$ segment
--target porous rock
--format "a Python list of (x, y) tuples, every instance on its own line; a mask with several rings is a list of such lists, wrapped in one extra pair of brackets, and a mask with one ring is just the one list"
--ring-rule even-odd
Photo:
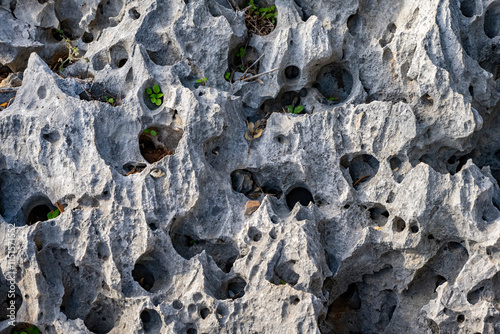
[[(276, 29), (266, 36), (249, 36), (244, 19), (245, 1), (221, 0), (120, 0), (114, 1), (4, 0), (0, 4), (0, 74), (23, 72), (21, 88), (9, 91), (9, 106), (0, 113), (0, 239), (3, 246), (11, 242), (10, 224), (15, 226), (15, 299), (6, 295), (11, 270), (7, 246), (0, 249), (0, 306), (16, 300), (17, 322), (33, 324), (46, 333), (500, 333), (500, 135), (500, 0), (317, 0), (268, 0), (278, 10)], [(226, 81), (230, 60), (241, 46), (251, 47), (260, 57), (260, 81)], [(155, 161), (142, 157), (140, 139), (145, 129), (156, 129), (153, 142), (169, 150)], [(58, 62), (68, 51), (59, 29), (85, 58), (60, 71)], [(249, 142), (245, 137), (247, 124), (266, 117), (264, 135)], [(145, 91), (157, 83), (163, 94), (161, 106), (153, 105)], [(252, 215), (245, 215), (245, 202), (259, 196), (260, 206)], [(56, 218), (38, 222), (60, 202), (66, 210)], [(8, 313), (1, 309), (0, 333), (10, 332)], [(285, 113), (283, 109), (294, 103), (305, 107), (301, 114)], [(205, 86), (196, 81), (207, 77)]]

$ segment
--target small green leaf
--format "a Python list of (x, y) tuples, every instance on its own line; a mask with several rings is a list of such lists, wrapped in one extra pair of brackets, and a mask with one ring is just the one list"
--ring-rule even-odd
[(299, 106), (295, 108), (294, 111), (295, 114), (298, 114), (304, 110), (304, 106)]
[(284, 280), (280, 278), (280, 282), (282, 285), (286, 285), (286, 282)]
[(229, 72), (225, 73), (225, 76), (224, 76), (226, 80), (229, 80), (230, 78), (231, 73)]
[(292, 113), (293, 113), (293, 106), (291, 105), (287, 107), (287, 112)]
[(147, 94), (150, 95), (153, 93), (153, 92), (151, 88), (147, 88), (146, 91)]
[(151, 97), (151, 102), (153, 103), (157, 103), (156, 102), (157, 99), (153, 97), (152, 99)]
[(114, 103), (114, 99), (112, 98), (111, 98), (107, 101), (111, 104), (113, 104)]
[(197, 79), (196, 81), (197, 83), (201, 83), (203, 81), (201, 79)]
[(194, 245), (195, 241), (196, 240), (191, 239), (189, 242), (190, 245)]
[(159, 106), (162, 104), (162, 101), (159, 99), (156, 100), (156, 105)]
[(157, 94), (152, 94), (151, 93), (150, 98), (157, 98)]
[(335, 97), (332, 97), (328, 98), (328, 100), (333, 101), (335, 100)]
[(205, 82), (208, 80), (205, 76), (203, 79), (204, 83)]
[(164, 96), (164, 94), (163, 93), (159, 93), (158, 95), (157, 93), (157, 98), (160, 98)]
[(156, 92), (156, 94), (160, 92), (160, 87), (156, 84), (153, 86), (153, 90), (155, 94)]
[(144, 131), (144, 133), (149, 134), (150, 132), (150, 131), (147, 127)]
[(152, 130), (151, 130), (150, 134), (154, 136), (158, 135), (157, 134), (156, 131)]

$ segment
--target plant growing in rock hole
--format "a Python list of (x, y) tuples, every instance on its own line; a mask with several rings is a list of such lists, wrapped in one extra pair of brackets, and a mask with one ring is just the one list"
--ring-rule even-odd
[(203, 79), (198, 79), (195, 81), (203, 86), (205, 86), (207, 81), (207, 78), (205, 77), (201, 78)]
[(273, 31), (276, 23), (277, 13), (276, 7), (272, 6), (260, 8), (254, 4), (254, 0), (249, 0), (249, 6), (245, 13), (245, 22), (250, 34), (254, 33), (258, 35), (266, 35)]
[(151, 134), (152, 136), (156, 136), (157, 134), (158, 133), (154, 130), (151, 130), (147, 128), (142, 131), (146, 134)]
[(294, 107), (293, 105), (289, 105), (286, 110), (287, 110), (288, 113), (298, 114), (302, 112), (304, 110), (304, 106), (301, 105), (299, 106)]
[(111, 104), (113, 107), (115, 100), (114, 102), (114, 98), (106, 96), (104, 96), (104, 100), (105, 99), (107, 103)]
[(77, 46), (73, 46), (70, 39), (65, 36), (63, 31), (61, 30), (56, 30), (64, 40), (67, 48), (68, 50), (68, 55), (65, 59), (59, 58), (58, 63), (61, 63), (59, 67), (59, 71), (62, 72), (65, 70), (64, 64), (65, 65), (66, 63), (70, 64), (76, 61), (83, 59), (89, 62), (88, 58), (84, 57), (78, 57), (79, 55), (79, 49)]
[(249, 141), (248, 148), (248, 153), (250, 152), (250, 148), (251, 142), (255, 139), (259, 138), (263, 134), (264, 130), (264, 124), (259, 119), (258, 121), (254, 123), (252, 122), (248, 122), (247, 120), (247, 126), (248, 130), (245, 134), (245, 138)]
[(13, 331), (12, 333), (15, 334), (40, 334), (40, 332), (38, 328), (36, 326), (27, 324), (17, 325), (16, 327)]
[(47, 219), (52, 219), (57, 218), (60, 214), (60, 213), (59, 209), (54, 209), (56, 210), (51, 211), (48, 213), (47, 214)]
[(230, 81), (231, 73), (230, 72), (226, 72), (224, 76), (227, 81)]
[(146, 92), (150, 98), (150, 101), (154, 104), (158, 106), (160, 106), (162, 103), (163, 93), (162, 93), (160, 88), (159, 85), (156, 84), (152, 86), (154, 87), (146, 88)]

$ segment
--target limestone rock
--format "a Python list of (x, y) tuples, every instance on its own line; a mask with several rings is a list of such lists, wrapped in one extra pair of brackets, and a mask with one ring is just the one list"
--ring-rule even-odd
[[(500, 333), (500, 102), (500, 0), (413, 0), (395, 1), (321, 0), (269, 0), (277, 9), (276, 26), (269, 35), (249, 35), (243, 10), (249, 3), (242, 0), (118, 0), (114, 1), (4, 0), (0, 2), (0, 77), (22, 78), (19, 89), (4, 79), (0, 94), (0, 104), (15, 98), (0, 114), (0, 244), (0, 334), (10, 333), (8, 304), (14, 300), (17, 325), (34, 324), (44, 333)], [(245, 137), (248, 123), (260, 120), (266, 131), (250, 143)], [(78, 48), (80, 60), (67, 61), (62, 72), (59, 60), (68, 57), (68, 47)], [(45, 219), (59, 201), (65, 210), (54, 219)], [(244, 214), (248, 200), (261, 203), (252, 215)], [(242, 68), (261, 80), (238, 81)], [(287, 107), (305, 107), (299, 114), (287, 113)], [(159, 92), (147, 92), (157, 84)]]

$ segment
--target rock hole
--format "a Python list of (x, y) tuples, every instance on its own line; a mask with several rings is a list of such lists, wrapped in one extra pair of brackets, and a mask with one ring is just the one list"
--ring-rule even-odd
[(37, 94), (39, 98), (43, 100), (44, 98), (45, 100), (46, 94), (46, 87), (44, 86), (40, 86), (37, 91)]
[(162, 325), (161, 317), (160, 316), (157, 311), (156, 311), (152, 309), (145, 309), (141, 312), (140, 317), (142, 324), (143, 330), (144, 328), (145, 333), (159, 333), (161, 329)]
[(147, 166), (145, 163), (129, 162), (128, 162), (122, 166), (123, 170), (126, 174), (125, 175), (127, 176), (133, 174), (142, 172)]
[(251, 227), (248, 232), (247, 234), (249, 239), (255, 242), (256, 242), (260, 241), (262, 237), (262, 233), (256, 228), (255, 227)]
[[(250, 68), (251, 65), (258, 60), (261, 54), (254, 48), (244, 44), (239, 44), (233, 49), (229, 52), (228, 61), (229, 72), (232, 73), (233, 82), (242, 78), (244, 73), (247, 71), (247, 77), (258, 74), (260, 66), (260, 61), (255, 65)], [(247, 82), (254, 81), (251, 80)]]
[(370, 218), (371, 219), (377, 223), (377, 226), (381, 227), (385, 225), (387, 222), (389, 215), (389, 213), (383, 205), (378, 204), (368, 210)]
[(416, 225), (412, 225), (411, 227), (410, 225), (410, 230), (413, 234), (414, 232), (414, 234), (419, 232), (419, 227)]
[(150, 163), (154, 163), (161, 160), (166, 156), (175, 154), (175, 151), (183, 135), (184, 131), (178, 128), (174, 128), (170, 126), (156, 125), (158, 126), (151, 126), (144, 130), (139, 135), (139, 145), (142, 156)]
[(206, 319), (211, 313), (210, 309), (209, 309), (206, 307), (205, 307), (200, 310), (200, 315), (202, 319)]
[(177, 310), (179, 310), (183, 308), (183, 306), (182, 302), (181, 302), (178, 300), (174, 300), (172, 304), (172, 307)]
[(42, 138), (47, 141), (51, 143), (55, 143), (59, 141), (61, 137), (58, 131), (55, 130), (50, 132), (48, 131), (48, 127), (44, 127), (43, 131), (42, 132)]
[(284, 285), (289, 284), (293, 286), (297, 284), (301, 276), (294, 270), (294, 266), (296, 262), (295, 260), (290, 260), (280, 263), (279, 265), (275, 266), (272, 272), (268, 272), (268, 276), (270, 276), (270, 282), (276, 285)]
[(401, 232), (405, 230), (406, 226), (406, 224), (404, 220), (398, 217), (395, 217), (393, 221), (393, 230), (396, 232)]
[(85, 32), (82, 37), (82, 41), (87, 44), (92, 42), (94, 39), (94, 38), (93, 34), (89, 32)]
[(293, 305), (297, 305), (300, 301), (300, 299), (296, 296), (292, 296), (291, 298), (290, 296), (291, 304)]
[(273, 240), (277, 238), (276, 230), (274, 227), (270, 230), (269, 235)]
[(340, 163), (343, 173), (347, 180), (349, 180), (346, 174), (350, 176), (352, 186), (357, 190), (359, 189), (376, 175), (379, 167), (379, 163), (377, 159), (371, 155), (367, 154), (361, 154), (354, 156), (351, 160), (347, 154), (341, 158)]
[(465, 17), (470, 17), (474, 16), (475, 12), (476, 5), (475, 0), (461, 0), (460, 3), (460, 9), (462, 13)]
[(303, 206), (308, 206), (310, 202), (314, 203), (314, 200), (312, 195), (310, 191), (307, 189), (303, 187), (296, 187), (292, 189), (286, 194), (286, 202), (289, 209), (292, 210), (297, 202), (298, 202)]
[(128, 13), (129, 13), (129, 16), (134, 20), (138, 19), (140, 18), (140, 14), (135, 7), (133, 8), (131, 8)]
[(399, 158), (395, 156), (395, 157), (390, 158), (389, 162), (391, 170), (394, 172), (398, 172), (401, 168), (402, 166), (402, 162)]
[(457, 322), (459, 323), (463, 323), (465, 320), (465, 316), (462, 314), (461, 314), (457, 316)]
[(84, 323), (88, 330), (96, 334), (105, 334), (110, 332), (114, 327), (114, 306), (110, 303), (102, 301), (97, 301), (84, 319)]
[(234, 299), (240, 298), (244, 296), (245, 292), (244, 290), (246, 286), (246, 282), (243, 278), (239, 277), (236, 277), (227, 282), (227, 298)]
[(262, 192), (266, 195), (277, 197), (278, 199), (281, 197), (282, 193), (279, 180), (274, 178), (266, 180), (262, 185), (261, 188)]
[(491, 4), (487, 9), (484, 18), (484, 29), (485, 33), (489, 38), (493, 38), (500, 35), (500, 1), (496, 1)]
[(55, 207), (50, 204), (41, 204), (33, 207), (30, 211), (27, 217), (26, 221), (26, 225), (32, 225), (40, 221), (47, 221), (48, 219), (47, 214), (56, 209)]
[(128, 54), (124, 46), (121, 43), (113, 45), (110, 49), (111, 63), (115, 68), (119, 68), (123, 67), (126, 63), (128, 59)]
[(329, 101), (335, 103), (339, 103), (346, 100), (350, 95), (353, 85), (353, 78), (349, 71), (340, 64), (332, 64), (325, 66), (320, 70), (315, 83), (313, 86)]
[(197, 334), (197, 330), (194, 328), (190, 328), (187, 330), (187, 334)]
[(155, 281), (154, 275), (151, 272), (145, 265), (140, 263), (136, 263), (132, 272), (132, 276), (134, 280), (138, 282), (141, 287), (147, 291), (149, 291), (153, 288)]
[(173, 44), (169, 36), (165, 34), (151, 34), (151, 32), (148, 32), (151, 37), (146, 37), (149, 43), (147, 44), (150, 49), (146, 50), (151, 61), (157, 65), (162, 66), (171, 66), (177, 63), (182, 59), (182, 55), (179, 49), (176, 44)]
[(148, 109), (153, 111), (159, 108), (163, 105), (163, 101), (165, 100), (165, 96), (161, 96), (160, 99), (160, 105), (156, 105), (158, 104), (152, 102), (152, 98), (148, 93), (148, 89), (153, 89), (154, 86), (157, 85), (161, 88), (158, 94), (165, 94), (165, 93), (161, 87), (157, 82), (152, 81), (148, 81), (143, 85), (142, 94), (142, 98), (144, 102)]
[(484, 289), (484, 287), (480, 287), (472, 291), (467, 294), (467, 300), (470, 304), (474, 305), (481, 299)]
[(300, 69), (296, 66), (295, 66), (292, 65), (285, 68), (285, 77), (290, 80), (292, 80), (298, 78), (300, 74)]
[(247, 170), (240, 169), (234, 171), (230, 174), (231, 180), (232, 189), (237, 192), (243, 194), (247, 197), (251, 199), (257, 199), (262, 195), (262, 190), (255, 180), (253, 173)]
[(286, 137), (282, 135), (278, 135), (276, 138), (276, 141), (277, 139), (278, 143), (283, 144), (287, 142), (287, 141)]
[(350, 16), (347, 21), (347, 26), (349, 31), (352, 36), (356, 36), (361, 32), (362, 26), (362, 20), (361, 16), (357, 13)]

